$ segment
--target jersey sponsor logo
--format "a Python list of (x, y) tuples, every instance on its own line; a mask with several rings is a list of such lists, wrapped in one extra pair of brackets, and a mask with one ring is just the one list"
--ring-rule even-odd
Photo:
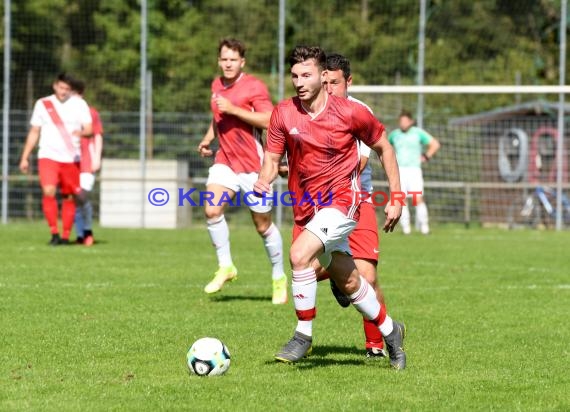
[(298, 135), (300, 134), (296, 127), (293, 127), (289, 132), (290, 135)]

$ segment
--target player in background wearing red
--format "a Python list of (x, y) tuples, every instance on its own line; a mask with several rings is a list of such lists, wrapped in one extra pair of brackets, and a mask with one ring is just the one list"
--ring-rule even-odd
[[(21, 157), (19, 167), (24, 174), (29, 172), (29, 157), (39, 141), (38, 162), (39, 177), (43, 195), (42, 200), (42, 210), (49, 226), (52, 237), (50, 241), (50, 245), (69, 244), (69, 237), (73, 224), (75, 212), (75, 197), (80, 191), (79, 173), (80, 141), (81, 136), (92, 136), (92, 121), (89, 109), (84, 100), (73, 95), (71, 90), (74, 79), (66, 73), (60, 73), (52, 85), (54, 94), (36, 101), (30, 122), (31, 126), (27, 136)], [(62, 199), (61, 214), (63, 230), (60, 238), (58, 224), (58, 217), (59, 213), (56, 192), (59, 186)]]
[(251, 215), (258, 234), (262, 237), (267, 254), (272, 265), (273, 293), (272, 300), (273, 304), (285, 304), (287, 300), (287, 280), (283, 267), (282, 237), (271, 217), (272, 202), (263, 204), (253, 194), (253, 184), (257, 180), (263, 156), (262, 131), (267, 128), (273, 107), (268, 90), (264, 83), (255, 77), (244, 72), (245, 60), (245, 46), (237, 39), (222, 39), (218, 49), (218, 64), (223, 74), (212, 82), (211, 109), (213, 113), (213, 119), (207, 132), (197, 149), (202, 156), (212, 156), (211, 142), (217, 137), (219, 141), (219, 149), (216, 154), (214, 165), (210, 168), (206, 187), (207, 191), (214, 194), (211, 204), (206, 201), (205, 210), (209, 235), (216, 250), (219, 267), (213, 279), (204, 289), (206, 293), (214, 293), (219, 291), (227, 281), (234, 281), (237, 277), (237, 269), (233, 262), (230, 249), (229, 229), (223, 213), (230, 199), (234, 199), (237, 192), (241, 190), (250, 209)]
[[(277, 176), (282, 157), (286, 154), (289, 164), (289, 190), (296, 193), (297, 197), (307, 195), (314, 199), (320, 194), (332, 193), (332, 201), (325, 204), (295, 203), (292, 210), (297, 229), (290, 251), (290, 260), (292, 268), (292, 290), (298, 323), (293, 337), (275, 356), (277, 361), (296, 362), (312, 352), (312, 322), (316, 315), (317, 276), (312, 263), (317, 257), (343, 294), (348, 295), (354, 307), (378, 327), (384, 338), (392, 367), (400, 370), (406, 367), (406, 356), (403, 349), (404, 325), (392, 320), (378, 301), (373, 288), (358, 272), (350, 252), (348, 236), (356, 225), (360, 201), (358, 139), (376, 151), (382, 159), (392, 194), (400, 191), (398, 168), (395, 154), (387, 140), (384, 126), (362, 105), (343, 98), (328, 94), (322, 85), (326, 80), (326, 54), (318, 47), (296, 46), (289, 58), (292, 80), (297, 96), (279, 103), (272, 114), (268, 131), (267, 144), (262, 169), (254, 186), (256, 193), (270, 193), (272, 183)], [(393, 231), (401, 214), (401, 204), (389, 202), (385, 209), (386, 219), (383, 229), (387, 232)]]
[[(76, 197), (75, 229), (77, 236), (76, 243), (84, 245), (88, 247), (92, 246), (95, 242), (92, 229), (93, 211), (91, 196), (95, 181), (95, 173), (100, 170), (101, 164), (103, 141), (103, 126), (98, 112), (94, 107), (89, 106), (90, 113), (92, 118), (92, 125), (93, 137), (82, 137), (80, 143), (80, 183), (81, 191)], [(77, 79), (71, 87), (78, 97), (83, 98), (85, 87), (85, 83)]]

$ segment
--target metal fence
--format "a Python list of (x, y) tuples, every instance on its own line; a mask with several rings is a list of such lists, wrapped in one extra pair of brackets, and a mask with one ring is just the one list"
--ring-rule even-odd
[[(216, 74), (216, 50), (218, 38), (228, 35), (240, 38), (249, 45), (247, 69), (267, 82), (275, 102), (293, 93), (286, 75), (284, 56), (287, 50), (297, 43), (319, 44), (329, 51), (341, 52), (352, 59), (355, 85), (480, 84), (552, 85), (564, 84), (566, 47), (566, 1), (510, 5), (506, 2), (458, 2), (416, 1), (309, 2), (296, 0), (232, 2), (218, 1), (157, 4), (100, 1), (64, 2), (49, 8), (17, 7), (4, 0), (4, 90), (2, 155), (3, 221), (41, 218), (40, 196), (36, 172), (23, 176), (18, 170), (18, 162), (28, 125), (31, 105), (36, 98), (50, 93), (50, 83), (56, 70), (67, 69), (80, 73), (87, 81), (87, 100), (100, 109), (105, 129), (104, 160), (132, 160), (121, 194), (148, 188), (147, 162), (170, 160), (186, 166), (183, 173), (165, 180), (180, 188), (204, 185), (210, 160), (200, 158), (195, 150), (207, 127), (210, 117), (208, 110), (209, 83)], [(487, 95), (376, 93), (358, 93), (389, 129), (396, 127), (396, 115), (403, 106), (417, 112), (424, 127), (442, 142), (441, 152), (424, 170), (431, 222), (532, 227), (553, 226), (552, 207), (564, 208), (563, 195), (568, 193), (568, 149), (558, 149), (558, 141), (568, 148), (568, 127), (559, 119), (570, 112), (563, 104), (564, 95), (510, 93)], [(95, 190), (96, 217), (100, 215), (101, 183), (119, 180), (121, 176), (106, 176), (102, 172)], [(202, 219), (200, 208), (192, 208), (189, 217), (176, 222), (186, 225)], [(379, 189), (385, 187), (383, 171), (376, 164), (373, 176)], [(230, 208), (230, 219), (249, 219), (243, 208)], [(506, 178), (501, 168), (522, 170), (517, 179)], [(279, 209), (279, 220), (290, 221), (290, 209)], [(528, 40), (522, 27), (532, 26), (536, 35)], [(521, 139), (526, 139), (527, 152), (520, 152)], [(147, 203), (139, 213), (154, 213)], [(521, 46), (513, 51), (507, 47), (520, 41)], [(560, 192), (540, 191), (555, 186)], [(566, 139), (556, 139), (561, 129)], [(442, 63), (452, 69), (443, 72)], [(568, 223), (562, 212), (562, 225)], [(481, 53), (478, 60), (469, 56)]]

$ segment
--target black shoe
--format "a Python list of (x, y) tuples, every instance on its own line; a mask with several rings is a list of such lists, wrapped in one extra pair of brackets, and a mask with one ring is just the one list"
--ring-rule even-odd
[(341, 307), (346, 308), (350, 306), (351, 302), (349, 297), (344, 294), (340, 291), (335, 283), (331, 278), (330, 280), (330, 284), (331, 290), (334, 296), (338, 303)]
[(84, 242), (84, 238), (82, 237), (77, 237), (76, 240), (76, 244), (83, 244)]
[(61, 239), (59, 244), (62, 245), (70, 245), (69, 239)]
[(404, 351), (404, 346), (403, 342), (406, 332), (406, 328), (404, 324), (401, 324), (393, 320), (393, 331), (389, 335), (384, 337), (384, 342), (385, 342), (390, 359), (391, 366), (395, 369), (400, 370), (406, 368), (406, 355)]
[(56, 246), (60, 244), (61, 242), (61, 240), (59, 234), (52, 234), (52, 237), (48, 244), (48, 245), (52, 246)]
[(380, 348), (367, 348), (366, 351), (366, 358), (384, 358), (389, 357), (387, 353), (384, 349)]

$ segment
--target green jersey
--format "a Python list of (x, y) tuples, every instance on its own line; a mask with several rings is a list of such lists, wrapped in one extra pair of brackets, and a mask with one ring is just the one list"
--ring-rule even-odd
[(429, 144), (433, 138), (429, 133), (417, 127), (411, 126), (405, 133), (401, 129), (397, 129), (391, 132), (388, 137), (390, 144), (392, 144), (395, 150), (399, 167), (414, 167), (421, 168), (421, 156), (423, 152), (423, 146)]

